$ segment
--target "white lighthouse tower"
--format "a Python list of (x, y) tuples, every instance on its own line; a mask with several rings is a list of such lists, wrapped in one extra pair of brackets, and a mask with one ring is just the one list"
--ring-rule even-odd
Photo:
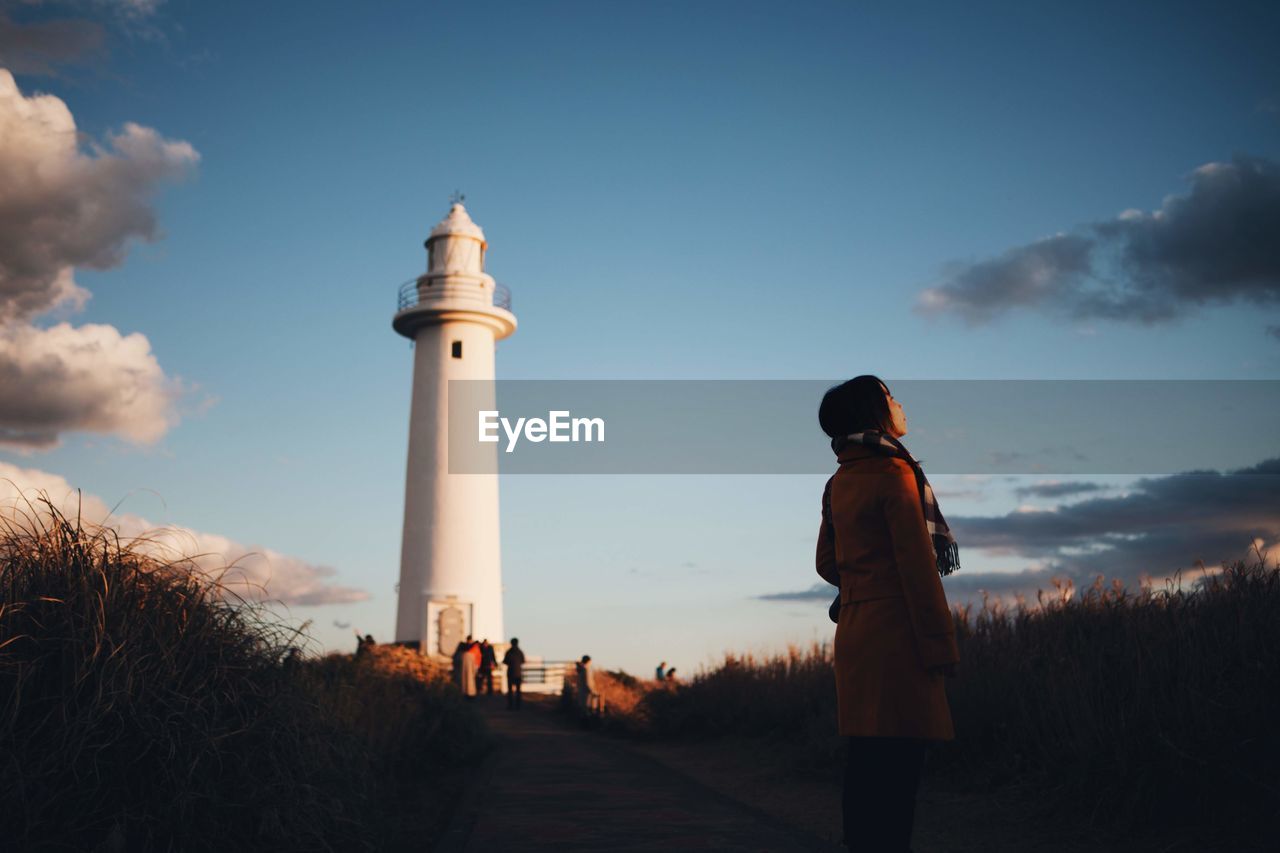
[(425, 244), (428, 252), (428, 272), (402, 287), (393, 329), (414, 341), (414, 365), (396, 637), (397, 642), (418, 641), (423, 653), (449, 654), (467, 633), (497, 643), (504, 641), (499, 530), (499, 498), (497, 474), (450, 474), (448, 466), (448, 384), (450, 380), (483, 380), (491, 388), (495, 375), (495, 343), (513, 333), (517, 324), (507, 292), (484, 272), (486, 238), (459, 201), (453, 204), (447, 216), (433, 228)]

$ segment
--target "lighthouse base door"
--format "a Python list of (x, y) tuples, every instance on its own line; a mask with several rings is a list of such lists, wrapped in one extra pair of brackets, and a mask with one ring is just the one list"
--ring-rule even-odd
[(466, 636), (472, 633), (473, 603), (457, 600), (454, 596), (441, 599), (428, 599), (426, 605), (424, 640), (423, 647), (427, 654), (451, 656), (458, 643), (464, 640)]

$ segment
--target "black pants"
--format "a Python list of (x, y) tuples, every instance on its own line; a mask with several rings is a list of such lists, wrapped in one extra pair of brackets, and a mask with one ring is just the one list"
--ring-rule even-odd
[(513, 709), (520, 709), (522, 696), (522, 684), (521, 680), (508, 681), (507, 707)]
[(926, 757), (927, 741), (913, 738), (879, 737), (849, 737), (846, 768), (844, 777), (843, 820), (845, 843), (851, 850), (869, 853), (909, 853), (918, 787)]

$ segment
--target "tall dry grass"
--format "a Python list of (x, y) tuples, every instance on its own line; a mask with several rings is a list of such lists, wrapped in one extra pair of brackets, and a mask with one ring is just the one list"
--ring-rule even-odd
[(241, 600), (182, 558), (164, 562), (119, 539), (111, 529), (81, 525), (44, 500), (24, 514), (6, 512), (0, 522), (0, 832), (8, 849), (130, 851), (171, 850), (389, 850), (385, 801), (404, 780), (477, 744), (474, 718), (433, 681), (392, 674), (353, 659), (304, 660), (301, 637), (260, 605)]
[(405, 647), (378, 644), (357, 655), (333, 654), (306, 663), (302, 669), (302, 683), (343, 729), (360, 734), (361, 750), (374, 758), (378, 773), (402, 778), (441, 765), (452, 766), (475, 759), (487, 744), (488, 734), (479, 715), (467, 703), (452, 681), (448, 667)]
[(594, 674), (595, 689), (601, 698), (601, 712), (584, 716), (573, 667), (568, 665), (560, 697), (560, 710), (579, 716), (585, 724), (620, 733), (639, 734), (647, 732), (650, 726), (647, 700), (649, 692), (656, 688), (641, 683), (637, 678), (621, 670), (601, 670)]
[(815, 643), (808, 647), (790, 646), (785, 653), (771, 655), (727, 654), (718, 665), (698, 673), (690, 683), (665, 686), (648, 694), (643, 705), (650, 733), (664, 737), (692, 734), (712, 736), (726, 732), (750, 737), (784, 738), (791, 747), (789, 754), (795, 771), (826, 767), (840, 744), (834, 729), (836, 703), (831, 646)]
[[(930, 758), (931, 767), (975, 791), (1011, 784), (1044, 794), (1042, 801), (1123, 834), (1196, 825), (1220, 836), (1256, 840), (1277, 829), (1280, 795), (1280, 568), (1259, 561), (1227, 565), (1192, 590), (1144, 588), (1135, 594), (1099, 578), (1081, 597), (1061, 584), (1031, 607), (1006, 608), (986, 601), (981, 611), (955, 610), (961, 658), (958, 677), (946, 683), (958, 740), (942, 745)], [(843, 755), (835, 727), (836, 705), (830, 646), (818, 645), (770, 657), (730, 656), (678, 688), (645, 691), (621, 730), (668, 738), (732, 735), (765, 738), (786, 744), (796, 770), (824, 772), (834, 780)]]
[(1280, 795), (1280, 570), (1259, 560), (1230, 564), (1192, 588), (1140, 589), (1136, 594), (1099, 576), (1081, 597), (1061, 583), (1052, 594), (1041, 594), (1038, 608), (986, 606), (979, 612), (959, 611), (956, 618), (963, 673), (948, 688), (958, 739), (939, 754), (940, 763), (956, 771), (980, 766), (992, 782), (1028, 781), (1082, 805), (1085, 819), (1135, 830), (1157, 823), (1195, 823), (1256, 828), (1266, 821), (1273, 828)]

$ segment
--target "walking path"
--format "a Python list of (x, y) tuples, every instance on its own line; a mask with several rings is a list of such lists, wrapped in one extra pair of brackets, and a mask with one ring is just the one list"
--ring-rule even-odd
[(705, 786), (614, 739), (584, 731), (555, 710), (555, 698), (527, 701), (521, 712), (508, 712), (500, 699), (481, 699), (483, 712), (498, 741), (473, 790), (466, 795), (439, 849), (448, 853), (499, 853), (503, 851), (674, 851), (717, 850), (762, 851), (831, 851), (839, 849), (815, 837), (806, 836), (770, 817)]

